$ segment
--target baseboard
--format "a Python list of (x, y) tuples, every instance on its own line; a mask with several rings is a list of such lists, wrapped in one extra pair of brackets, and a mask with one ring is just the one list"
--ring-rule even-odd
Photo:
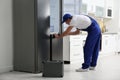
[(0, 73), (8, 72), (13, 71), (13, 66), (10, 66), (6, 67), (0, 67)]
[(64, 61), (64, 64), (70, 64), (70, 61)]

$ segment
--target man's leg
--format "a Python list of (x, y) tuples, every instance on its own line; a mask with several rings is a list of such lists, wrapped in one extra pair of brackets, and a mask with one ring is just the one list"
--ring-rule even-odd
[(93, 54), (92, 57), (91, 65), (89, 66), (94, 67), (97, 65), (97, 61), (99, 53), (100, 48), (100, 44), (101, 34), (98, 38), (98, 39), (94, 48)]
[(88, 34), (88, 36), (86, 40), (86, 42), (84, 48), (84, 63), (82, 65), (83, 70), (84, 69), (89, 68), (91, 61), (91, 60), (93, 53), (95, 45), (98, 39), (98, 36), (94, 35)]

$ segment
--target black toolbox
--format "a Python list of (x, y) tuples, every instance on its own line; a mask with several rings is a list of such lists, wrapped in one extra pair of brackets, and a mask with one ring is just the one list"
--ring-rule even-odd
[(43, 62), (43, 77), (63, 77), (64, 75), (64, 62), (61, 60), (52, 60), (52, 40), (55, 36), (51, 34), (50, 37), (50, 60), (46, 61)]

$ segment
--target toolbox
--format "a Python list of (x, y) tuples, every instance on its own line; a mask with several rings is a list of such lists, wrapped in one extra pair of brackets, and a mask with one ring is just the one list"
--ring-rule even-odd
[(46, 77), (63, 77), (64, 73), (64, 62), (61, 60), (52, 60), (52, 39), (56, 37), (52, 34), (50, 36), (50, 60), (44, 61), (43, 64), (43, 75), (41, 76)]

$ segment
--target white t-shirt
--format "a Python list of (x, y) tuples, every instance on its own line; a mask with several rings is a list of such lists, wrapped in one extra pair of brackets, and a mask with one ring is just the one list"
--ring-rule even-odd
[(76, 15), (74, 16), (73, 16), (69, 26), (72, 26), (79, 29), (85, 29), (89, 26), (90, 26), (92, 22), (88, 16), (82, 15)]

